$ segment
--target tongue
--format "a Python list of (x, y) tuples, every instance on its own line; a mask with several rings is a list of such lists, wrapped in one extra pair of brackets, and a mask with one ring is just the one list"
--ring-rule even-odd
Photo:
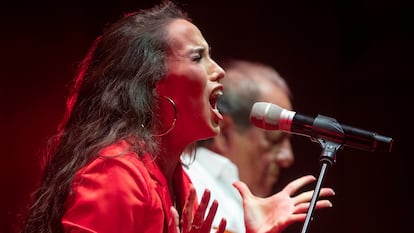
[(215, 115), (215, 119), (216, 121), (223, 120), (223, 117), (218, 110), (219, 109), (213, 109), (214, 115)]

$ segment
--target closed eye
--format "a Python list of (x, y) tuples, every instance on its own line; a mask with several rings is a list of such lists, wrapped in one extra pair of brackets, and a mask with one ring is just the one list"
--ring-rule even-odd
[(200, 61), (202, 59), (206, 52), (206, 49), (202, 47), (199, 47), (195, 49), (192, 53), (191, 57), (192, 61)]
[(200, 54), (194, 54), (191, 59), (193, 60), (191, 61), (200, 61), (202, 59), (202, 55)]

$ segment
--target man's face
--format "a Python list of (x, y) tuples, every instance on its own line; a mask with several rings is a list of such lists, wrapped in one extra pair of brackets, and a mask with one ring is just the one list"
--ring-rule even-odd
[[(294, 160), (294, 156), (290, 140), (290, 135), (284, 132), (275, 130), (269, 131), (251, 125), (246, 130), (242, 131), (235, 130), (237, 136), (235, 137), (237, 142), (233, 144), (233, 158), (237, 161), (236, 163), (239, 168), (240, 179), (246, 183), (254, 194), (260, 196), (267, 196), (271, 194), (272, 188), (277, 181), (280, 175), (281, 168), (286, 168), (293, 164)], [(262, 101), (277, 104), (283, 108), (291, 110), (292, 106), (289, 98), (283, 90), (269, 81), (264, 79), (257, 81), (260, 85), (262, 96)]]

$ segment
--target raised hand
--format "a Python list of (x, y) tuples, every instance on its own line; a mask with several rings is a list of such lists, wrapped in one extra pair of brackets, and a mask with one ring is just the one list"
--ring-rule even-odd
[[(299, 189), (310, 183), (316, 181), (315, 177), (311, 175), (307, 175), (290, 182), (283, 190), (267, 198), (260, 198), (253, 195), (244, 182), (237, 181), (233, 184), (240, 193), (242, 197), (246, 228), (246, 233), (278, 233), (282, 231), (292, 223), (304, 221), (306, 217), (306, 213), (309, 207), (312, 198), (313, 190), (301, 193), (295, 196), (293, 196)], [(315, 209), (330, 207), (333, 206), (329, 200), (318, 200), (316, 204)], [(319, 197), (333, 196), (335, 194), (333, 190), (329, 188), (322, 188), (319, 194)]]
[[(203, 196), (193, 217), (193, 208), (196, 202), (196, 192), (193, 186), (190, 191), (182, 212), (181, 225), (182, 226), (181, 233), (210, 233), (213, 220), (217, 211), (218, 203), (216, 200), (213, 201), (208, 211), (206, 219), (204, 218), (210, 199), (210, 191), (207, 189), (204, 191)], [(220, 223), (218, 229), (214, 232), (219, 233), (224, 233), (226, 225), (226, 220), (223, 218)], [(179, 219), (177, 211), (173, 207), (171, 210), (176, 220), (176, 224), (178, 227), (178, 219)], [(176, 228), (177, 233), (179, 232), (179, 227)]]

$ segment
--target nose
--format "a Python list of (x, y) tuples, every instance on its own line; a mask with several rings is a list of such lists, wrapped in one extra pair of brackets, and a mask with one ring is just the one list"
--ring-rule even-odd
[(294, 160), (294, 154), (292, 148), (291, 143), (289, 139), (284, 139), (284, 140), (281, 145), (281, 146), (277, 152), (275, 161), (278, 165), (280, 167), (285, 168), (289, 167), (293, 164)]
[(211, 77), (212, 81), (218, 81), (224, 78), (225, 74), (225, 73), (224, 69), (213, 60), (212, 61), (212, 73)]

